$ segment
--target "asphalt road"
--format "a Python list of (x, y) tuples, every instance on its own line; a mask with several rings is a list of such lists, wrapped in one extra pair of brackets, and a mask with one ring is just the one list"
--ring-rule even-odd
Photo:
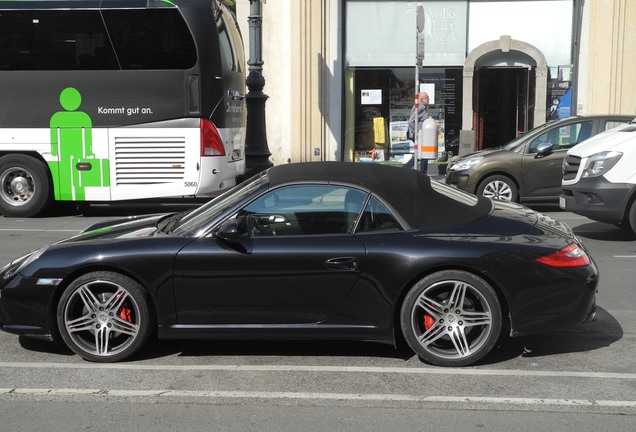
[[(536, 336), (507, 340), (477, 366), (459, 369), (444, 369), (426, 365), (408, 351), (373, 343), (327, 342), (275, 342), (153, 341), (130, 362), (110, 365), (92, 364), (48, 343), (21, 339), (13, 335), (0, 333), (0, 431), (72, 431), (76, 430), (147, 431), (287, 431), (310, 430), (335, 431), (404, 431), (440, 429), (458, 431), (535, 431), (540, 430), (575, 431), (633, 431), (636, 424), (636, 313), (636, 237), (610, 225), (601, 224), (550, 206), (537, 209), (570, 225), (588, 247), (602, 272), (598, 301), (600, 312), (596, 322)], [(128, 209), (107, 207), (92, 208), (83, 214), (69, 212), (38, 219), (0, 218), (0, 262), (4, 263), (32, 249), (73, 234), (95, 222), (141, 212), (151, 213), (180, 209), (169, 205)]]

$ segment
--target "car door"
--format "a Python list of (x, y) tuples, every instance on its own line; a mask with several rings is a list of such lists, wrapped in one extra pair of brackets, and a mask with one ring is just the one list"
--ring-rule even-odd
[[(358, 190), (340, 186), (322, 185), (296, 185), (284, 187), (268, 192), (239, 211), (230, 219), (237, 224), (239, 234), (235, 240), (227, 241), (211, 236), (195, 240), (177, 255), (175, 267), (175, 298), (179, 324), (246, 324), (269, 325), (313, 323), (324, 320), (342, 303), (355, 283), (365, 263), (365, 248), (351, 231), (367, 194)], [(344, 201), (349, 190), (358, 199), (352, 217), (345, 210), (352, 205)]]
[[(529, 142), (523, 155), (522, 166), (522, 175), (525, 187), (525, 192), (521, 194), (526, 198), (557, 197), (561, 191), (562, 162), (568, 149), (593, 135), (595, 128), (594, 120), (587, 120), (565, 124), (558, 124), (550, 128), (544, 133)], [(541, 143), (550, 143), (554, 146), (551, 152), (545, 155), (539, 155), (536, 150)]]

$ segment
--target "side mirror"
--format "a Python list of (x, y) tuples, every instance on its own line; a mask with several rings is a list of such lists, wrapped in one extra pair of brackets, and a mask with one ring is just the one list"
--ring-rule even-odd
[(535, 158), (538, 157), (543, 157), (548, 155), (553, 152), (554, 145), (551, 143), (541, 143), (537, 148), (537, 152)]
[(240, 236), (238, 223), (237, 223), (236, 219), (232, 218), (223, 222), (216, 231), (214, 235), (215, 237), (228, 242), (235, 242)]

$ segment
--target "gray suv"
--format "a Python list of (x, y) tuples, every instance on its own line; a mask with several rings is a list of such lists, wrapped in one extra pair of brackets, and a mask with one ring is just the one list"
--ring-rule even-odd
[(523, 201), (533, 201), (538, 202), (557, 201), (561, 192), (562, 162), (568, 150), (588, 138), (604, 131), (629, 122), (634, 119), (633, 115), (601, 115), (596, 116), (578, 116), (546, 123), (501, 147), (479, 151), (453, 160), (448, 166), (445, 178), (445, 182), (468, 192), (496, 199), (518, 202)]

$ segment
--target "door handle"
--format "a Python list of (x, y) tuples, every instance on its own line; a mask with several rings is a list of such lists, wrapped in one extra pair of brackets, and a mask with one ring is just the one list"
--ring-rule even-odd
[(325, 267), (332, 270), (345, 271), (352, 271), (357, 269), (359, 262), (358, 258), (352, 257), (338, 257), (329, 259), (325, 263)]

